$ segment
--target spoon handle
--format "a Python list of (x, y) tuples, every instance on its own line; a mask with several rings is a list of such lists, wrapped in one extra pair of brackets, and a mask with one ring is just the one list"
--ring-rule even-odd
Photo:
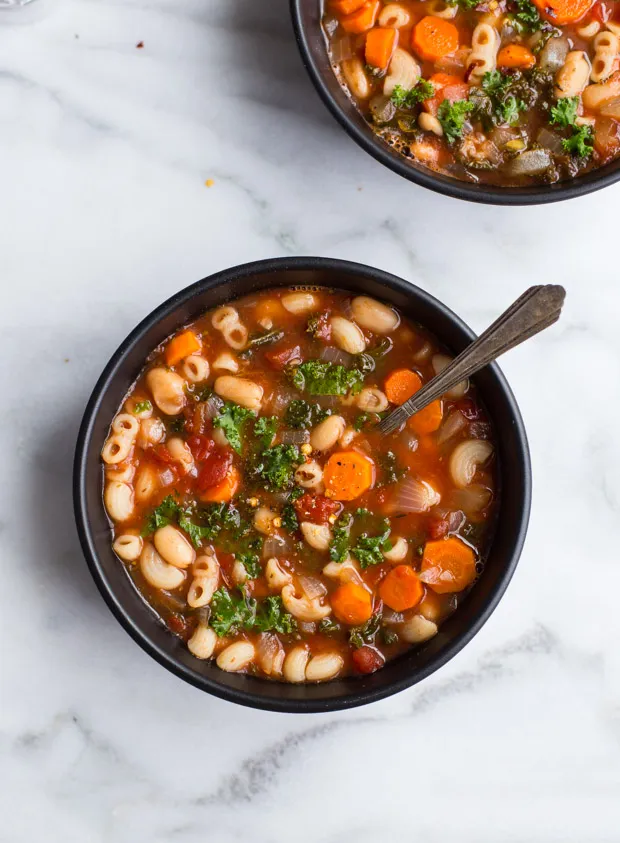
[(398, 428), (411, 416), (438, 398), (461, 381), (466, 379), (498, 357), (556, 322), (559, 318), (566, 294), (564, 287), (557, 285), (539, 285), (528, 289), (487, 329), (443, 370), (396, 410), (383, 419), (378, 426), (383, 434), (391, 433)]

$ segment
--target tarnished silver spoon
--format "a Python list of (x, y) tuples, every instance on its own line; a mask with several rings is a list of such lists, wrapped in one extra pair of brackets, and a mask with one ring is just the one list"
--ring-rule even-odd
[(457, 384), (475, 373), (507, 351), (515, 347), (553, 324), (559, 319), (566, 294), (565, 288), (558, 285), (542, 285), (529, 288), (488, 328), (444, 369), (403, 404), (383, 419), (377, 426), (382, 433), (387, 434), (397, 430), (412, 416), (440, 397)]

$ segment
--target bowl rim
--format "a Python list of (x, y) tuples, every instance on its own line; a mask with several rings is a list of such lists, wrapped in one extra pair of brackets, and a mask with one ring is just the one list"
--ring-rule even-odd
[(346, 114), (331, 92), (315, 59), (302, 18), (301, 6), (308, 1), (319, 4), (322, 0), (289, 0), (294, 33), (304, 66), (320, 97), (334, 118), (356, 143), (379, 162), (407, 180), (440, 194), (475, 203), (511, 206), (545, 204), (581, 197), (616, 183), (620, 178), (620, 158), (574, 179), (550, 185), (519, 187), (506, 187), (471, 183), (438, 173), (426, 168), (413, 166), (402, 156), (392, 153), (389, 147), (371, 132), (362, 128)]
[[(414, 672), (405, 672), (401, 677), (379, 688), (365, 688), (360, 685), (359, 689), (335, 698), (323, 699), (284, 699), (277, 696), (267, 697), (253, 693), (251, 686), (242, 690), (222, 685), (203, 674), (192, 671), (145, 634), (121, 604), (99, 558), (90, 521), (87, 500), (87, 464), (95, 422), (104, 397), (131, 350), (153, 326), (197, 296), (239, 278), (246, 278), (257, 274), (323, 270), (359, 275), (404, 293), (411, 289), (418, 301), (424, 301), (473, 339), (476, 335), (453, 311), (429, 293), (404, 279), (368, 265), (331, 258), (298, 256), (293, 258), (274, 258), (241, 264), (212, 274), (175, 293), (143, 318), (114, 352), (97, 381), (85, 409), (78, 434), (73, 465), (73, 504), (78, 536), (87, 565), (99, 591), (116, 619), (141, 648), (170, 672), (194, 686), (224, 700), (263, 710), (293, 713), (331, 712), (371, 703), (392, 695), (424, 679), (452, 659), (480, 630), (498, 605), (513, 575), (521, 554), (527, 531), (531, 507), (532, 479), (529, 447), (523, 421), (515, 398), (502, 372), (495, 362), (490, 365), (498, 389), (502, 394), (513, 422), (517, 449), (516, 460), (523, 484), (522, 505), (512, 547), (486, 604), (472, 623), (456, 634), (434, 659)], [(278, 683), (264, 680), (277, 687)]]

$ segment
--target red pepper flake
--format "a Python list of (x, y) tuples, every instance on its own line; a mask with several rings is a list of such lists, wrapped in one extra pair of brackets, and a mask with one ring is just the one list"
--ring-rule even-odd
[(137, 43), (136, 46), (137, 49), (143, 49), (144, 47), (144, 43), (145, 42), (141, 41)]

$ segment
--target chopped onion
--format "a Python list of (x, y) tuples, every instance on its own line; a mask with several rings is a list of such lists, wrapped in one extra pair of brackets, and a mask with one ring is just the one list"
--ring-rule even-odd
[(205, 403), (204, 408), (204, 416), (206, 419), (210, 419), (214, 418), (220, 414), (220, 410), (223, 405), (223, 401), (215, 395), (211, 395)]
[(456, 410), (449, 414), (442, 424), (437, 436), (437, 443), (440, 445), (444, 443), (456, 435), (467, 426), (467, 421), (461, 412)]
[(461, 442), (456, 446), (450, 457), (449, 464), (449, 469), (453, 482), (460, 488), (465, 488), (470, 485), (479, 465), (483, 465), (492, 455), (494, 449), (490, 442), (480, 439), (469, 439)]
[(417, 363), (421, 363), (426, 361), (431, 355), (433, 349), (431, 345), (428, 341), (424, 341), (422, 345), (412, 356), (412, 360)]
[(495, 145), (499, 148), (504, 148), (507, 143), (521, 138), (521, 130), (514, 127), (506, 126), (500, 126), (493, 129), (490, 135), (490, 138)]
[(545, 127), (542, 127), (537, 136), (537, 140), (538, 144), (556, 154), (562, 154), (563, 152), (562, 138), (557, 133), (550, 130)]
[(382, 622), (389, 624), (398, 624), (404, 622), (404, 614), (392, 610), (385, 606), (382, 613)]
[(281, 415), (291, 401), (296, 400), (297, 394), (292, 391), (285, 389), (281, 390), (275, 390), (270, 399), (270, 412), (276, 415)]
[(333, 62), (338, 63), (351, 59), (354, 55), (354, 51), (352, 41), (349, 35), (344, 35), (332, 43), (331, 51), (331, 55)]
[(382, 94), (378, 94), (369, 100), (369, 107), (375, 121), (379, 123), (389, 123), (393, 118), (396, 111), (396, 107), (391, 99)]
[(297, 445), (309, 442), (310, 436), (309, 432), (305, 430), (285, 430), (280, 435), (280, 443), (287, 445)]
[(351, 367), (354, 361), (354, 356), (344, 351), (333, 346), (324, 346), (319, 357), (321, 361), (344, 366), (348, 368)]
[(609, 117), (620, 121), (620, 97), (615, 97), (604, 104), (600, 109), (600, 114), (605, 117)]
[(298, 627), (300, 632), (307, 635), (311, 635), (316, 633), (316, 624), (313, 622), (308, 622), (298, 621)]
[(439, 494), (428, 482), (411, 477), (406, 477), (399, 485), (393, 502), (390, 509), (394, 512), (403, 513), (420, 513), (428, 511), (431, 507), (437, 504), (441, 499)]
[(563, 37), (551, 37), (541, 51), (538, 62), (538, 67), (543, 70), (548, 70), (554, 72), (563, 66), (569, 51), (569, 42)]
[(258, 663), (262, 670), (269, 675), (276, 675), (280, 674), (285, 655), (284, 649), (278, 637), (271, 633), (263, 633), (258, 637), (257, 650), (257, 657)]
[(464, 489), (454, 490), (451, 494), (449, 499), (450, 505), (462, 511), (467, 515), (471, 515), (479, 513), (487, 507), (491, 500), (492, 494), (488, 488), (478, 484), (474, 484)]
[(551, 165), (551, 159), (549, 151), (545, 149), (533, 149), (527, 150), (508, 162), (504, 168), (505, 172), (513, 176), (530, 176), (539, 175), (545, 172)]
[(273, 535), (267, 537), (264, 542), (262, 554), (264, 559), (268, 559), (272, 557), (279, 557), (285, 555), (292, 550), (292, 541), (288, 536), (286, 537), (279, 535)]
[(419, 445), (419, 441), (417, 436), (412, 432), (405, 428), (405, 429), (402, 435), (402, 441), (408, 451), (412, 452), (416, 451)]
[(175, 474), (170, 468), (166, 468), (159, 472), (159, 480), (162, 486), (168, 486), (174, 482), (176, 478)]
[(306, 575), (299, 575), (297, 578), (299, 586), (307, 597), (311, 600), (317, 597), (320, 597), (327, 593), (327, 588), (319, 578)]

